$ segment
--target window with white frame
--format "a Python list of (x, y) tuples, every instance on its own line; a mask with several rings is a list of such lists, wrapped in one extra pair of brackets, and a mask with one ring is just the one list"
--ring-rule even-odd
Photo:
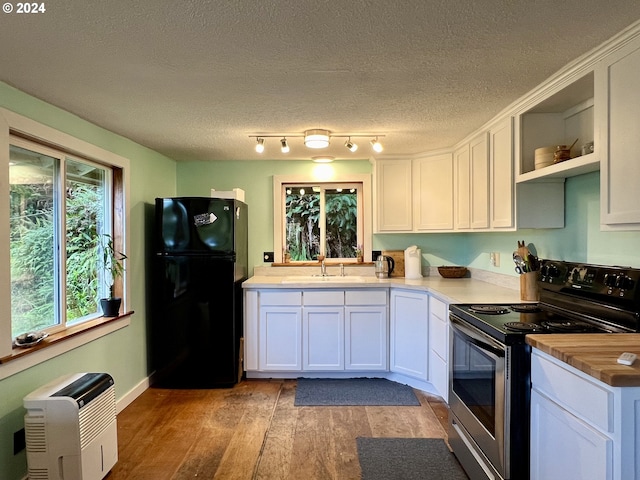
[[(287, 260), (293, 262), (317, 261), (318, 256), (324, 256), (327, 260), (342, 261), (354, 260), (370, 248), (370, 224), (366, 213), (370, 211), (369, 188), (369, 177), (365, 175), (348, 175), (333, 181), (320, 181), (291, 177), (274, 177), (274, 192), (278, 192), (275, 202), (275, 213), (274, 248), (281, 248), (283, 262), (287, 253)], [(280, 252), (276, 250), (277, 260)]]
[(11, 312), (11, 337), (27, 332), (40, 331), (53, 332), (74, 324), (102, 316), (99, 299), (108, 296), (108, 287), (103, 278), (103, 269), (100, 265), (101, 245), (105, 234), (119, 240), (122, 227), (114, 216), (114, 194), (121, 183), (122, 169), (67, 153), (63, 150), (15, 136), (9, 136), (10, 248)]

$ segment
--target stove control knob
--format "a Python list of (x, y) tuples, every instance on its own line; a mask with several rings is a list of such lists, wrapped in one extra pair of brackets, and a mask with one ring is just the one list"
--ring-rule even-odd
[(558, 277), (559, 275), (559, 270), (557, 266), (553, 264), (547, 264), (545, 267), (544, 275), (545, 275), (552, 278), (554, 277)]
[(632, 278), (628, 276), (624, 276), (621, 288), (625, 289), (626, 290), (631, 290), (635, 287), (635, 283), (633, 279)]
[(606, 274), (604, 278), (604, 285), (608, 286), (609, 287), (615, 287), (617, 282), (618, 276), (615, 274)]

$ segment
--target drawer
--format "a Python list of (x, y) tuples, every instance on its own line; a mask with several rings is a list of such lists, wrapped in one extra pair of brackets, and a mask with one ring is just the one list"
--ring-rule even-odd
[(261, 306), (300, 306), (302, 303), (302, 295), (300, 291), (284, 291), (278, 290), (276, 291), (260, 291), (259, 300)]
[(613, 400), (613, 392), (607, 389), (605, 385), (583, 374), (579, 374), (571, 367), (538, 351), (534, 348), (531, 363), (531, 373), (532, 387), (554, 401), (562, 407), (588, 422), (603, 432), (613, 432), (612, 404)]
[(430, 295), (429, 304), (429, 310), (431, 314), (436, 316), (442, 320), (446, 320), (448, 317), (448, 304)]
[(308, 306), (314, 305), (315, 306), (321, 306), (325, 305), (340, 306), (344, 305), (344, 290), (332, 290), (320, 289), (318, 290), (305, 290), (303, 293), (303, 305)]
[(347, 290), (345, 293), (345, 301), (346, 305), (387, 305), (387, 289), (359, 289), (357, 290)]
[(448, 347), (448, 327), (447, 322), (433, 315), (431, 315), (429, 319), (429, 347), (443, 359), (447, 359), (448, 357), (447, 353)]

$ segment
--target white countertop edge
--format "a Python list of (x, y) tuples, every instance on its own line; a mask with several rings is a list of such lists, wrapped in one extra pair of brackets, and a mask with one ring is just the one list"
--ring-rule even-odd
[(390, 278), (380, 279), (374, 276), (364, 277), (362, 282), (356, 282), (332, 280), (331, 282), (315, 282), (281, 283), (284, 277), (274, 276), (254, 276), (245, 281), (242, 285), (244, 289), (250, 290), (263, 289), (287, 289), (291, 290), (308, 289), (341, 289), (376, 288), (376, 287), (412, 290), (428, 293), (438, 297), (448, 303), (520, 303), (520, 291), (497, 285), (473, 278), (447, 279), (440, 277), (425, 277), (421, 279)]

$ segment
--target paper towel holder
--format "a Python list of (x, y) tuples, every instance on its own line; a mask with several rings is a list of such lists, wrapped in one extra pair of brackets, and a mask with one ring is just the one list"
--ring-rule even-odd
[(421, 258), (422, 260), (421, 250), (416, 245), (412, 245), (406, 249), (404, 253), (405, 259), (405, 278), (410, 279), (418, 279), (423, 277), (421, 271)]

